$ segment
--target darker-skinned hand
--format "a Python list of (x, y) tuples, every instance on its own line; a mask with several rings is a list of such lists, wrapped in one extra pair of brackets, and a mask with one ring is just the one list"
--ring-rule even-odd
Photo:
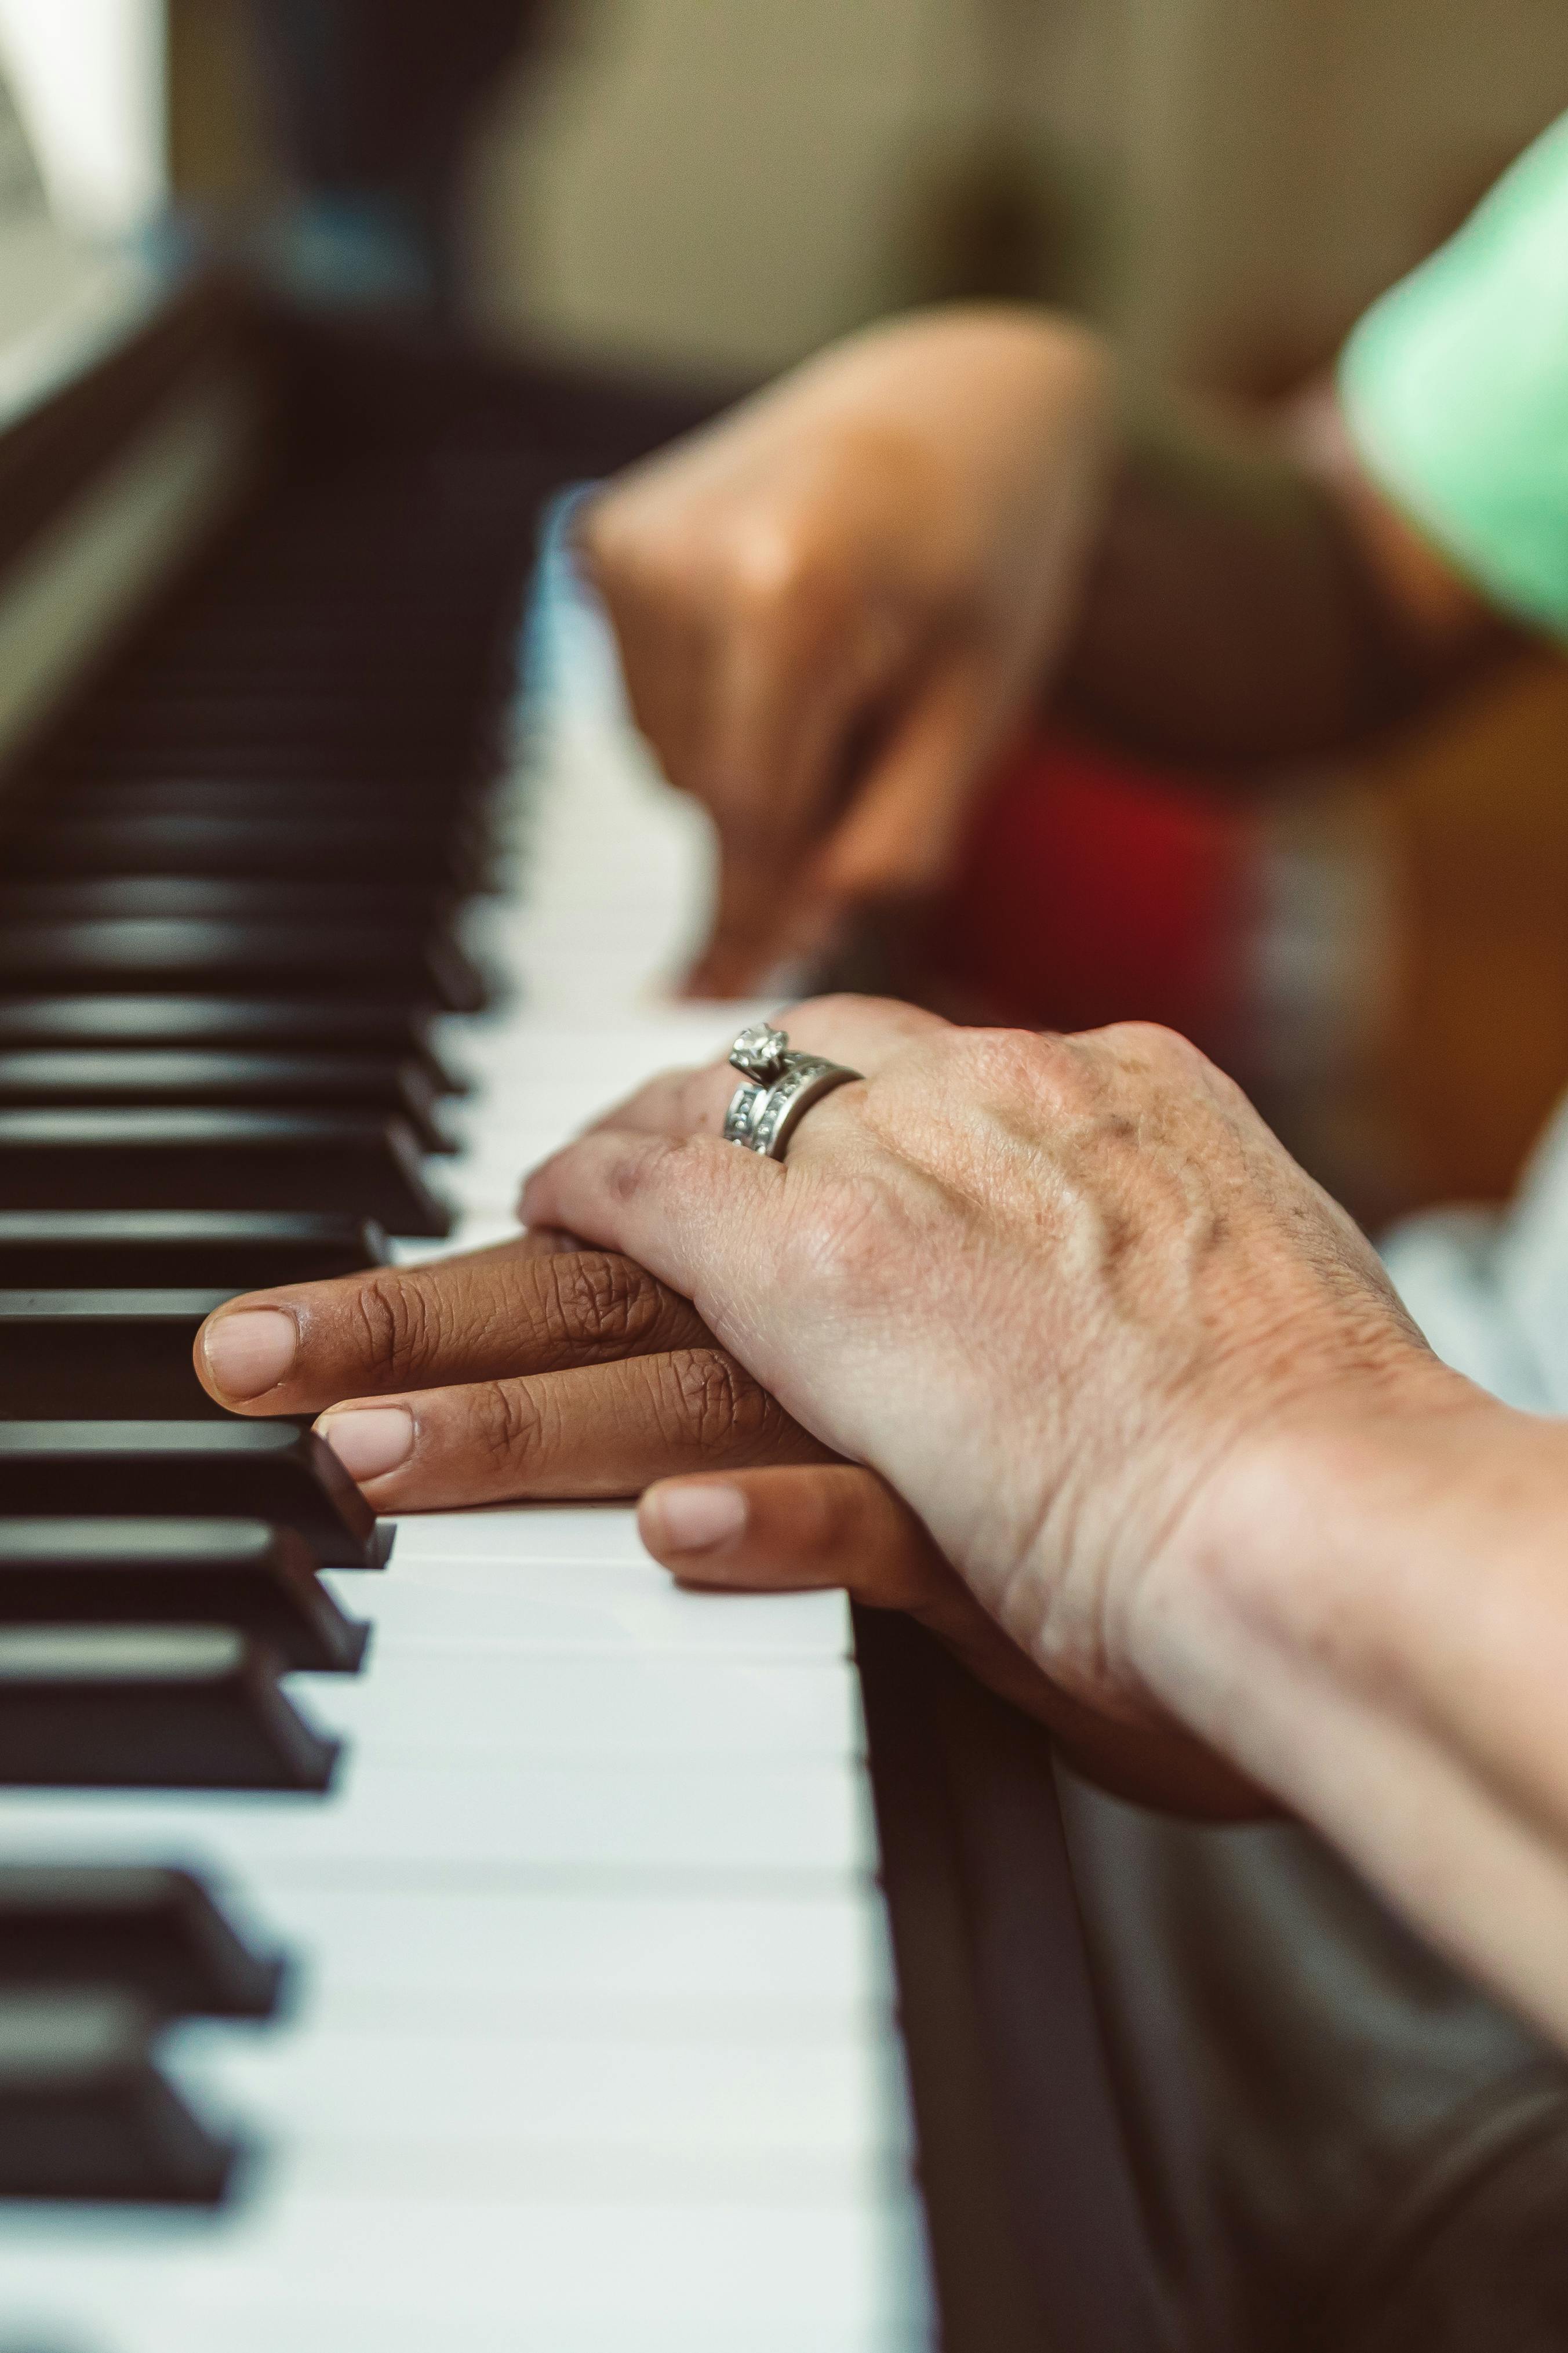
[(829, 1455), (714, 1340), (692, 1305), (619, 1253), (552, 1247), (548, 1238), (522, 1236), (510, 1243), (437, 1261), (246, 1294), (214, 1313), (197, 1338), (195, 1366), (209, 1394), (232, 1411), (257, 1415), (320, 1413), (319, 1428), (379, 1513), (542, 1498), (634, 1496), (651, 1480), (680, 1472), (823, 1461)]

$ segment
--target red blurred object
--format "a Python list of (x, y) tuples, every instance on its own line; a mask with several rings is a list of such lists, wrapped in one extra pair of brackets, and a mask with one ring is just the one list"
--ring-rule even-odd
[(1003, 769), (974, 818), (957, 880), (921, 934), (921, 964), (962, 1018), (1074, 1030), (1132, 1017), (1163, 1021), (1224, 1059), (1245, 1028), (1259, 837), (1257, 818), (1217, 800), (1204, 780), (1144, 765), (1057, 730), (1032, 735)]

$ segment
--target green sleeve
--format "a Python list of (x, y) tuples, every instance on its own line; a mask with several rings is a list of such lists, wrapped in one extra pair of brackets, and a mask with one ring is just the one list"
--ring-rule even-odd
[(1519, 160), (1451, 241), (1374, 305), (1356, 328), (1341, 360), (1340, 390), (1349, 430), (1371, 475), (1429, 539), (1498, 606), (1524, 621), (1568, 638), (1568, 116), (1563, 117)]

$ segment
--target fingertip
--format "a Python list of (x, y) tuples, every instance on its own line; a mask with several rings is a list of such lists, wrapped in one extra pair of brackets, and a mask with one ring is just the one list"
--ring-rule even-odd
[(336, 1408), (320, 1417), (314, 1425), (315, 1434), (324, 1440), (356, 1483), (369, 1483), (404, 1466), (413, 1452), (416, 1434), (413, 1413), (408, 1407), (377, 1402), (362, 1406)]
[(195, 1345), (195, 1364), (205, 1387), (220, 1403), (237, 1408), (254, 1403), (278, 1388), (292, 1370), (298, 1352), (299, 1330), (294, 1314), (276, 1306), (249, 1306), (238, 1301), (217, 1310), (199, 1327)]
[(647, 1549), (665, 1565), (678, 1567), (682, 1575), (700, 1575), (700, 1559), (732, 1546), (745, 1533), (750, 1507), (741, 1486), (719, 1478), (661, 1481), (645, 1491), (637, 1508), (638, 1531)]
[(526, 1173), (515, 1201), (513, 1213), (521, 1227), (528, 1232), (544, 1232), (560, 1229), (542, 1206), (544, 1186), (555, 1155), (552, 1155)]

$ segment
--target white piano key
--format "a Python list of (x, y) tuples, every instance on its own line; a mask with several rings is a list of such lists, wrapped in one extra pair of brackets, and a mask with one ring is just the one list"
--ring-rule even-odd
[[(820, 2154), (860, 2158), (863, 2189), (880, 2189), (907, 2160), (908, 2142), (882, 2052), (863, 2036), (803, 2046), (686, 2043), (530, 2033), (521, 2015), (511, 2033), (465, 2034), (460, 2020), (426, 2032), (300, 2023), (288, 2032), (187, 2022), (165, 2036), (159, 2058), (215, 2130), (288, 2135), (293, 2147), (333, 2147), (342, 2153), (344, 2179), (363, 2179), (372, 2151), (402, 2143), (404, 2176), (430, 2184), (466, 2149), (537, 2158), (549, 2148), (700, 2155), (730, 2149), (756, 2160), (778, 2156), (782, 2179), (793, 2159)], [(766, 2165), (753, 2164), (752, 2185), (766, 2183)]]
[(856, 1760), (864, 1747), (857, 1681), (848, 1662), (777, 1663), (753, 1659), (705, 1663), (680, 1657), (540, 1657), (515, 1650), (404, 1648), (382, 1637), (362, 1675), (302, 1675), (290, 1679), (290, 1692), (316, 1724), (369, 1753), (437, 1757), (587, 1758), (800, 1758)]
[[(345, 2353), (345, 2326), (363, 2326), (378, 2353), (429, 2353), (434, 2340), (444, 2353), (519, 2353), (515, 2322), (498, 2315), (447, 2314), (434, 2339), (428, 2316), (379, 2306), (350, 2314), (289, 2311), (281, 2323), (275, 2309), (221, 2316), (223, 2353), (276, 2353), (280, 2334), (286, 2333), (290, 2353)], [(5, 2353), (214, 2353), (211, 2313), (157, 2314), (152, 2329), (140, 2333), (146, 2316), (88, 2340), (77, 2330), (68, 2334), (56, 2307), (51, 2316), (32, 2305), (5, 2342)], [(864, 2316), (853, 2316), (843, 2327), (813, 2320), (812, 2353), (914, 2353), (930, 2342), (923, 2323), (907, 2318), (878, 2319), (870, 2336)], [(735, 2353), (734, 2316), (701, 2316), (688, 2323), (654, 2311), (636, 2330), (637, 2353)], [(622, 2320), (556, 2312), (550, 2316), (550, 2353), (616, 2353), (626, 2341)], [(747, 2353), (799, 2353), (795, 2319), (789, 2314), (748, 2325), (744, 2340)]]
[(396, 1570), (405, 1574), (414, 1563), (478, 1557), (515, 1561), (604, 1563), (657, 1570), (637, 1536), (635, 1508), (626, 1504), (530, 1504), (407, 1514), (396, 1518)]
[(443, 1035), (451, 1050), (482, 1071), (492, 1097), (504, 1103), (509, 1093), (546, 1082), (584, 1083), (628, 1092), (649, 1075), (652, 1056), (695, 1063), (721, 1057), (746, 1019), (763, 1018), (776, 1007), (761, 998), (722, 1006), (667, 1004), (655, 1009), (592, 1022), (543, 1021), (524, 1003), (498, 1018), (481, 1016), (477, 1021), (449, 1016)]
[(443, 1238), (409, 1237), (390, 1239), (390, 1252), (394, 1264), (404, 1265), (424, 1263), (489, 1247), (512, 1239), (519, 1230), (515, 1218), (509, 1209), (487, 1214), (460, 1215), (451, 1233)]
[(324, 1578), (344, 1608), (374, 1623), (382, 1645), (480, 1648), (500, 1644), (539, 1651), (684, 1655), (711, 1660), (841, 1661), (849, 1651), (848, 1617), (843, 1595), (837, 1593), (767, 1596), (702, 1594), (684, 1590), (647, 1565), (520, 1563), (476, 1554), (453, 1558), (404, 1559), (395, 1551), (391, 1567), (382, 1571), (330, 1570)]
[(820, 2032), (836, 2039), (857, 2021), (881, 2032), (894, 1998), (883, 1917), (858, 1886), (795, 1894), (662, 1894), (653, 1891), (510, 1893), (443, 1885), (433, 1900), (431, 1887), (305, 1881), (284, 1865), (254, 1869), (226, 1890), (225, 1907), (259, 1949), (288, 1948), (296, 1959), (294, 2000), (303, 2014), (351, 2021), (432, 2017), (513, 2027), (517, 2017), (661, 2038), (758, 2041), (775, 2029), (792, 2041)]
[(537, 2345), (553, 2353), (611, 2353), (611, 2348), (790, 2353), (843, 2347), (845, 2353), (907, 2352), (923, 2314), (924, 2261), (918, 2224), (905, 2199), (826, 2207), (506, 2200), (356, 2197), (344, 2189), (307, 2199), (259, 2197), (247, 2210), (213, 2221), (93, 2214), (71, 2220), (0, 2218), (0, 2250), (10, 2311), (39, 2323), (57, 2314), (100, 2332), (110, 2353), (336, 2353), (400, 2341), (427, 2353), (466, 2343), (510, 2353)]
[(12, 1790), (0, 1797), (0, 1843), (13, 1854), (132, 1854), (149, 1860), (174, 1849), (244, 1872), (268, 1860), (317, 1872), (350, 1868), (522, 1873), (558, 1872), (660, 1874), (815, 1874), (828, 1881), (861, 1879), (875, 1868), (874, 1839), (860, 1777), (833, 1765), (700, 1767), (647, 1763), (543, 1765), (497, 1759), (483, 1767), (433, 1759), (390, 1763), (350, 1750), (327, 1797), (296, 1793), (74, 1793)]

